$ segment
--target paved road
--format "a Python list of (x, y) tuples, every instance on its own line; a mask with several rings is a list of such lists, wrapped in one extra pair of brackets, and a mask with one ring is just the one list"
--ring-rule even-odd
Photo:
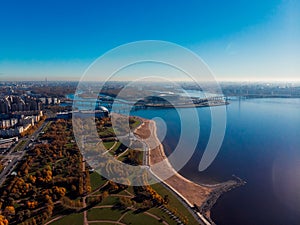
[[(11, 174), (15, 168), (18, 162), (19, 161), (23, 158), (26, 152), (25, 150), (27, 147), (31, 142), (31, 141), (35, 141), (39, 135), (47, 125), (47, 124), (51, 121), (47, 120), (29, 137), (25, 137), (21, 139), (20, 140), (17, 145), (10, 149), (8, 153), (5, 155), (3, 160), (11, 160), (2, 172), (1, 171), (0, 178), (0, 186), (2, 186), (2, 185), (9, 174)], [(22, 146), (18, 151), (19, 152), (14, 152), (20, 143), (24, 142), (25, 140), (25, 142)]]

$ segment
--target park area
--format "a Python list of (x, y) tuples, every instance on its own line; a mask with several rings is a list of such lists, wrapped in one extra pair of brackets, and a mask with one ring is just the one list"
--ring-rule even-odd
[[(97, 173), (84, 159), (76, 143), (73, 132), (71, 120), (59, 119), (51, 123), (38, 138), (16, 167), (16, 175), (8, 177), (0, 190), (1, 197), (0, 201), (1, 217), (3, 221), (8, 221), (9, 225), (14, 224), (30, 225), (35, 224), (60, 225), (105, 224), (163, 224), (167, 225), (186, 224), (197, 224), (192, 215), (181, 203), (174, 194), (160, 184), (150, 185), (144, 180), (143, 186), (134, 187), (130, 185), (121, 184), (108, 180)], [(142, 145), (132, 142), (128, 148), (117, 139), (111, 126), (110, 118), (96, 119), (97, 128), (99, 135), (103, 134), (106, 140), (101, 143), (107, 154), (122, 162), (133, 166), (142, 165), (143, 158)], [(135, 129), (142, 122), (137, 118), (130, 118), (131, 129)], [(116, 169), (114, 164), (102, 167), (108, 171)]]

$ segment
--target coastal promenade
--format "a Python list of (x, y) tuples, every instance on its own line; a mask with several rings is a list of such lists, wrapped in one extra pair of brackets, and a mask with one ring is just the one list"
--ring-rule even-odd
[[(213, 191), (215, 187), (208, 187), (197, 184), (185, 178), (176, 172), (166, 158), (163, 148), (156, 135), (156, 125), (154, 121), (147, 120), (143, 120), (143, 122), (139, 128), (134, 132), (147, 144), (149, 151), (145, 151), (144, 163), (146, 162), (149, 169), (156, 179), (160, 181), (165, 187), (171, 190), (180, 201), (181, 201), (197, 220), (199, 224), (208, 225), (212, 224), (206, 217), (195, 210), (195, 205), (199, 206), (205, 204), (205, 203)], [(164, 160), (165, 162), (160, 170), (154, 169), (153, 165)], [(168, 174), (175, 174), (166, 180), (160, 179)]]

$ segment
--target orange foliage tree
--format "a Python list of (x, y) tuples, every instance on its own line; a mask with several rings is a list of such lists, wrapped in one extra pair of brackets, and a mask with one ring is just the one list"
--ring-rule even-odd
[(0, 213), (0, 225), (8, 225), (9, 223), (7, 219), (2, 215)]

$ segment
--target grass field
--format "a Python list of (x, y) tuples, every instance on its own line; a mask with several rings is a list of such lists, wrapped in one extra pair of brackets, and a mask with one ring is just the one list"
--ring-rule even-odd
[[(115, 224), (113, 223), (106, 223), (96, 222), (97, 221), (117, 221), (124, 215), (120, 222), (127, 224), (137, 225), (142, 224), (148, 224), (155, 225), (164, 224), (161, 222), (166, 221), (170, 225), (175, 225), (178, 223), (171, 218), (172, 217), (160, 209), (156, 207), (154, 207), (146, 211), (152, 214), (158, 218), (155, 218), (145, 213), (136, 213), (131, 210), (123, 210), (111, 208), (119, 202), (119, 197), (112, 196), (108, 196), (100, 203), (95, 207), (88, 210), (87, 213), (87, 217), (88, 221), (95, 221), (96, 223), (92, 223), (93, 225), (98, 224)], [(187, 209), (186, 209), (173, 193), (165, 188), (162, 184), (155, 184), (151, 186), (162, 196), (168, 195), (169, 203), (173, 209), (175, 208), (182, 215), (186, 216), (188, 219), (188, 224), (197, 224), (197, 222)], [(76, 225), (83, 224), (83, 214), (72, 214), (52, 223), (51, 225), (61, 225), (65, 224), (72, 225)], [(97, 173), (95, 172), (90, 175), (91, 177), (91, 182), (93, 190), (105, 183), (105, 180)], [(127, 191), (134, 194), (133, 187), (128, 187)], [(117, 194), (124, 195), (129, 195), (125, 190)], [(98, 208), (96, 207), (106, 206), (109, 208)]]
[(98, 222), (100, 223), (89, 223), (92, 225), (115, 225), (115, 223), (108, 223), (104, 222), (102, 223)]
[(124, 211), (118, 210), (119, 209), (105, 208), (93, 208), (89, 210), (88, 211), (87, 216), (89, 221), (106, 220), (116, 221), (123, 215)]
[(115, 141), (110, 141), (106, 142), (103, 142), (104, 147), (108, 150), (114, 145)]
[(118, 201), (118, 197), (108, 196), (108, 197), (104, 199), (101, 203), (98, 204), (98, 206), (111, 205), (113, 205), (117, 203)]
[(136, 121), (134, 123), (130, 124), (131, 131), (132, 130), (133, 130), (139, 126), (142, 122), (138, 119), (133, 119)]
[(120, 146), (121, 144), (122, 143), (118, 141), (117, 143), (112, 150), (112, 151), (116, 151)]
[(79, 214), (73, 214), (66, 216), (63, 218), (52, 223), (50, 224), (53, 225), (82, 225), (83, 223), (83, 214), (81, 213)]
[(103, 177), (96, 172), (94, 172), (90, 174), (90, 179), (92, 191), (103, 185), (106, 181), (106, 180), (102, 178)]
[(187, 224), (198, 224), (198, 223), (191, 213), (189, 211), (177, 198), (174, 194), (174, 193), (168, 190), (165, 187), (161, 186), (163, 185), (158, 183), (156, 184), (151, 185), (153, 188), (154, 189), (162, 196), (168, 195), (169, 201), (169, 206), (170, 204), (172, 208), (176, 208), (179, 213), (180, 211), (180, 214), (187, 216), (189, 223)]
[(113, 128), (111, 127), (106, 127), (102, 129), (99, 133), (100, 137), (110, 137), (115, 136), (115, 133)]
[(172, 225), (177, 225), (177, 222), (172, 219), (169, 215), (165, 213), (161, 210), (158, 208), (152, 208), (148, 210), (148, 212), (153, 214), (161, 218), (169, 224)]
[(162, 223), (156, 219), (149, 216), (145, 214), (141, 213), (139, 213), (137, 214), (131, 211), (129, 212), (128, 212), (120, 222), (127, 224), (138, 225), (142, 224), (161, 225)]

